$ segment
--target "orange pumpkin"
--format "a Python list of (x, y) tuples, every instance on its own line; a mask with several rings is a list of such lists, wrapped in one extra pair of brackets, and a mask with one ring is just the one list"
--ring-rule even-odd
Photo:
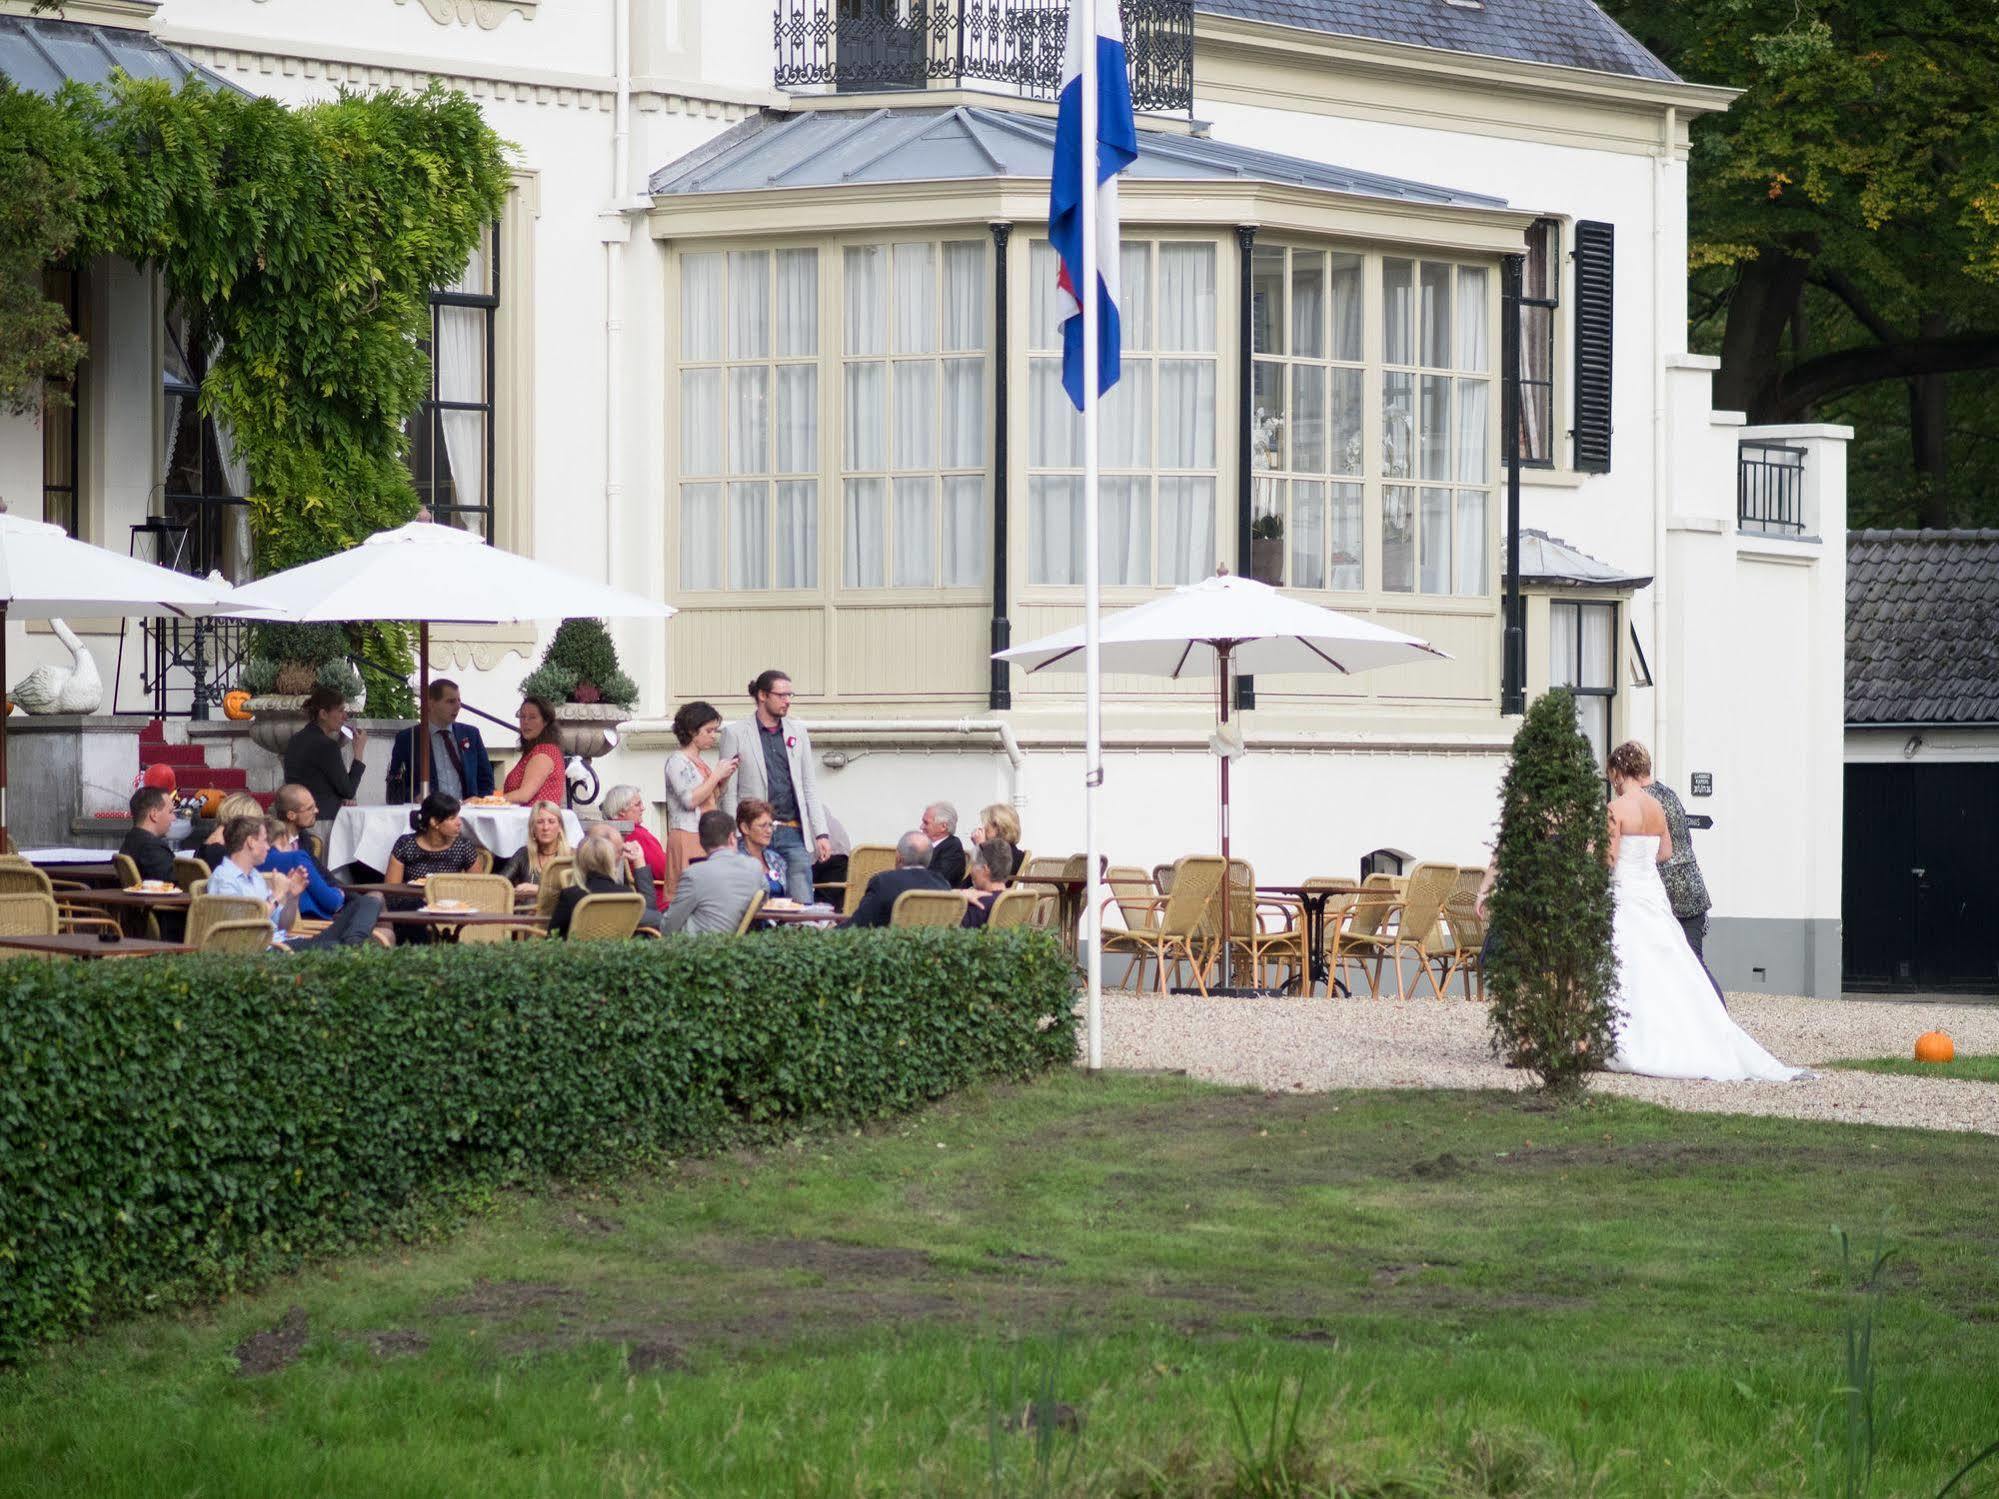
[(196, 793), (200, 803), (199, 814), (203, 819), (215, 819), (218, 815), (225, 793), (218, 789), (208, 788)]
[(235, 689), (226, 693), (223, 700), (223, 707), (226, 718), (233, 721), (243, 721), (252, 719), (254, 715), (247, 708), (252, 694), (242, 689)]
[(1946, 1063), (1954, 1059), (1954, 1043), (1949, 1035), (1940, 1031), (1930, 1031), (1920, 1036), (1915, 1043), (1914, 1054), (1915, 1060), (1922, 1063)]

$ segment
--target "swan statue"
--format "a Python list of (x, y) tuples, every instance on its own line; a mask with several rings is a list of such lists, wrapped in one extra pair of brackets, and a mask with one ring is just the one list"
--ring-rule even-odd
[(10, 693), (14, 703), (29, 714), (88, 714), (96, 711), (103, 701), (103, 686), (93, 656), (62, 619), (52, 619), (52, 631), (72, 655), (72, 665), (67, 668), (45, 665), (37, 668), (17, 682)]

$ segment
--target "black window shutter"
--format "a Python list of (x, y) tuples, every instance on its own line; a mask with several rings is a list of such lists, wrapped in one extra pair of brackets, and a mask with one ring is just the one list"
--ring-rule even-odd
[(1606, 473), (1611, 469), (1614, 257), (1614, 224), (1580, 220), (1575, 227), (1575, 334), (1574, 461), (1578, 471)]

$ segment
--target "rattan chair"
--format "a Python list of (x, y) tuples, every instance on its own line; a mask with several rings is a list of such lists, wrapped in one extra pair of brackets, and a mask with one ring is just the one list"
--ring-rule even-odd
[(889, 927), (954, 927), (962, 925), (967, 907), (962, 897), (953, 891), (909, 890), (898, 896), (891, 910)]
[(1223, 862), (1216, 856), (1183, 857), (1174, 868), (1171, 893), (1156, 898), (1160, 914), (1157, 924), (1140, 930), (1106, 931), (1101, 938), (1105, 955), (1122, 955), (1130, 959), (1126, 973), (1127, 984), (1135, 968), (1142, 978), (1144, 961), (1156, 963), (1156, 992), (1165, 995), (1167, 960), (1186, 963), (1193, 971), (1197, 988), (1206, 996), (1205, 977), (1215, 958), (1215, 946), (1209, 934), (1213, 915), (1211, 908), (1223, 881)]
[(896, 868), (896, 852), (893, 846), (863, 844), (853, 847), (848, 855), (847, 875), (843, 890), (841, 915), (851, 916), (857, 908), (869, 882), (876, 875)]
[(56, 905), (61, 930), (65, 932), (92, 931), (123, 932), (120, 923), (100, 910), (61, 899), (60, 891), (81, 891), (86, 887), (72, 882), (63, 882), (59, 887), (46, 872), (29, 864), (11, 862), (0, 866), (0, 895), (21, 894), (45, 896)]
[(300, 840), (317, 864), (324, 868), (325, 845), (323, 839), (315, 832), (308, 831), (302, 834)]
[(1061, 878), (1064, 874), (1070, 859), (1052, 857), (1030, 858), (1024, 857), (1020, 878)]
[(1421, 976), (1427, 980), (1436, 998), (1443, 999), (1443, 982), (1453, 965), (1455, 942), (1444, 919), (1445, 906), (1458, 879), (1457, 866), (1422, 861), (1411, 871), (1394, 935), (1385, 954), (1396, 967), (1398, 999), (1408, 998), (1404, 969), (1405, 959), (1415, 958)]
[(644, 899), (635, 893), (585, 895), (577, 904), (571, 916), (568, 937), (570, 941), (624, 940), (633, 937), (644, 910)]
[(178, 855), (174, 859), (172, 880), (184, 893), (194, 894), (197, 882), (205, 883), (211, 872), (208, 866), (201, 860), (192, 856)]
[(1027, 889), (1006, 890), (996, 897), (989, 912), (985, 926), (989, 929), (1033, 925), (1038, 905), (1047, 898)]
[[(462, 901), (475, 911), (487, 914), (512, 915), (515, 910), (513, 885), (503, 876), (488, 873), (434, 874), (425, 884), (425, 902), (433, 905), (442, 900)], [(461, 945), (499, 944), (512, 940), (517, 930), (528, 929), (493, 923), (475, 923), (459, 928), (458, 940)]]
[(187, 892), (191, 897), (205, 894), (209, 881), (205, 874), (203, 877), (193, 880), (187, 888)]
[(1394, 921), (1402, 906), (1398, 877), (1382, 874), (1369, 875), (1343, 908), (1342, 919), (1335, 921), (1329, 909), (1326, 941), (1329, 984), (1337, 981), (1343, 964), (1353, 963), (1366, 979), (1371, 997), (1379, 998), (1382, 972), (1394, 939)]
[(551, 861), (544, 867), (538, 884), (534, 915), (545, 921), (553, 916), (561, 891), (573, 882), (573, 857), (562, 857)]
[[(59, 918), (56, 904), (52, 897), (39, 893), (14, 893), (0, 896), (0, 934), (8, 936), (53, 936), (59, 931)], [(21, 949), (0, 947), (0, 960), (40, 956)]]
[(254, 919), (263, 921), (267, 938), (270, 931), (268, 913), (261, 902), (246, 896), (226, 896), (202, 894), (194, 895), (187, 912), (185, 941), (190, 946), (202, 949), (205, 937), (210, 928), (220, 923), (246, 921)]
[(735, 935), (740, 936), (745, 935), (750, 931), (768, 896), (768, 892), (760, 889), (753, 896), (735, 931)]
[(216, 953), (256, 954), (266, 951), (271, 945), (272, 929), (267, 918), (218, 920), (205, 927), (197, 949), (204, 954)]
[(1137, 867), (1116, 866), (1109, 870), (1105, 880), (1112, 894), (1103, 903), (1106, 913), (1114, 903), (1126, 930), (1144, 930), (1156, 926), (1160, 912), (1157, 898), (1160, 893), (1152, 876)]
[(134, 858), (122, 852), (113, 852), (110, 862), (118, 874), (121, 888), (130, 889), (141, 883), (142, 876)]
[[(1293, 898), (1257, 895), (1253, 867), (1245, 860), (1233, 859), (1230, 868), (1229, 946), (1237, 961), (1246, 961), (1253, 984), (1265, 988), (1271, 970), (1280, 966), (1288, 973), (1287, 984), (1298, 984), (1301, 994), (1309, 985), (1307, 944), (1301, 904)], [(1218, 925), (1211, 938), (1218, 943), (1221, 936)]]
[(1153, 866), (1152, 879), (1159, 895), (1170, 895), (1174, 876), (1174, 865), (1167, 862)]
[(1483, 948), (1488, 929), (1487, 920), (1477, 912), (1477, 898), (1486, 874), (1484, 867), (1460, 866), (1456, 882), (1447, 899), (1444, 915), (1453, 940), (1452, 962), (1445, 979), (1446, 987), (1454, 979), (1462, 979), (1466, 999), (1484, 999)]

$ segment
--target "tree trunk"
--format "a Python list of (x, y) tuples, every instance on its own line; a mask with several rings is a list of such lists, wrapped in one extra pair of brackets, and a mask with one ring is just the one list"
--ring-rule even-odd
[(1715, 404), (1720, 409), (1745, 411), (1752, 424), (1771, 420), (1769, 409), (1782, 367), (1783, 335), (1799, 304), (1809, 261), (1768, 247), (1757, 260), (1742, 264), (1729, 306), (1721, 353), (1722, 366), (1714, 381)]

